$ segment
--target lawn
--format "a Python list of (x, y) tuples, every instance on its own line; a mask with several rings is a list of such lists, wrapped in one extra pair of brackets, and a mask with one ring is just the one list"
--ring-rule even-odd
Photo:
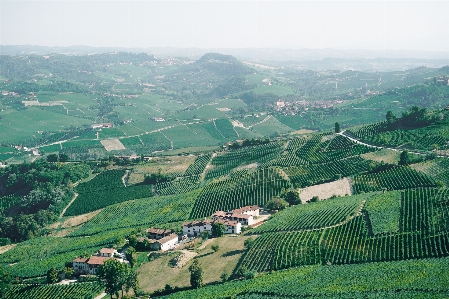
[[(229, 236), (225, 236), (220, 238), (214, 239), (208, 242), (205, 248), (199, 249), (197, 257), (199, 263), (203, 269), (203, 283), (209, 283), (217, 281), (221, 281), (220, 276), (224, 272), (231, 276), (238, 262), (245, 251), (243, 243), (247, 239), (252, 237), (242, 236), (235, 237)], [(164, 288), (166, 284), (173, 286), (184, 287), (189, 285), (190, 274), (187, 268), (192, 264), (192, 259), (181, 268), (170, 268), (169, 261), (175, 256), (168, 254), (152, 261), (143, 264), (137, 271), (139, 284), (142, 289), (147, 292), (152, 292), (158, 289)], [(219, 250), (215, 253), (211, 248), (212, 245), (219, 245)]]

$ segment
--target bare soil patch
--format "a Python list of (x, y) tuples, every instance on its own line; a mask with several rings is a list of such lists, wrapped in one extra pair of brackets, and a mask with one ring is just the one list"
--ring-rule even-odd
[(367, 160), (371, 160), (379, 163), (383, 161), (385, 163), (393, 164), (397, 164), (399, 160), (400, 152), (395, 151), (388, 149), (381, 149), (381, 150), (374, 152), (367, 153), (360, 155), (363, 158)]
[(149, 161), (144, 164), (134, 166), (132, 171), (129, 175), (128, 182), (129, 185), (140, 183), (144, 181), (144, 176), (152, 173), (156, 173), (160, 172), (165, 175), (176, 174), (180, 174), (185, 172), (189, 166), (189, 165), (193, 163), (197, 156), (191, 155), (186, 156), (174, 156), (154, 157)]
[(304, 203), (309, 200), (314, 196), (318, 196), (320, 200), (327, 199), (334, 195), (339, 196), (352, 195), (350, 179), (344, 178), (333, 182), (321, 184), (304, 188), (299, 190), (299, 195), (302, 202)]
[(0, 246), (0, 254), (2, 254), (12, 249), (16, 246), (18, 245), (16, 244), (12, 244), (8, 245)]
[(102, 140), (100, 141), (101, 143), (107, 151), (118, 150), (124, 150), (126, 149), (124, 145), (117, 139), (109, 139), (105, 140)]
[(77, 226), (86, 222), (90, 220), (103, 210), (102, 209), (88, 213), (72, 217), (71, 217), (64, 221), (64, 222), (61, 226), (61, 228), (68, 228), (72, 227)]
[(301, 129), (301, 130), (294, 131), (289, 134), (291, 135), (296, 135), (309, 134), (315, 132), (314, 130)]

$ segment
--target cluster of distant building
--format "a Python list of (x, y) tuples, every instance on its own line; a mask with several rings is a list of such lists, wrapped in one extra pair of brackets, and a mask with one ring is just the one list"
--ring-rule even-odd
[(302, 100), (290, 102), (285, 101), (278, 99), (273, 105), (274, 110), (281, 113), (285, 115), (296, 115), (304, 111), (306, 111), (310, 108), (323, 108), (325, 109), (333, 107), (335, 105), (340, 104), (344, 102), (343, 100), (332, 100), (312, 101), (308, 101)]
[(187, 222), (183, 223), (183, 234), (190, 236), (197, 236), (206, 231), (211, 232), (212, 230), (212, 225), (215, 223), (222, 223), (225, 227), (225, 234), (240, 234), (242, 226), (249, 226), (255, 224), (254, 217), (259, 216), (259, 212), (260, 208), (256, 205), (253, 206), (247, 206), (237, 209), (226, 212), (222, 211), (217, 211), (212, 215), (212, 219), (196, 220), (192, 222)]

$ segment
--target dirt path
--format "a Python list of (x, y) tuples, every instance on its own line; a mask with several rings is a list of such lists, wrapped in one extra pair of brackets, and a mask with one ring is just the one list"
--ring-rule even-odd
[(127, 188), (126, 179), (126, 178), (129, 174), (129, 170), (126, 170), (125, 173), (122, 178), (122, 182), (125, 188), (126, 186)]
[(12, 244), (8, 245), (0, 246), (0, 254), (2, 254), (8, 251), (9, 250), (13, 249), (17, 244)]
[(102, 293), (94, 298), (95, 299), (100, 299), (106, 296), (107, 296), (107, 294), (103, 292), (104, 293)]
[(218, 129), (216, 125), (215, 121), (214, 119), (213, 123), (216, 130), (222, 137), (226, 139), (226, 138)]
[(173, 150), (174, 149), (173, 142), (173, 141), (164, 134), (162, 132), (158, 132), (160, 133), (168, 140), (170, 141), (171, 145), (171, 149), (169, 150)]
[[(343, 131), (339, 133), (335, 133), (337, 134), (347, 138), (356, 143), (359, 144), (378, 149), (388, 149), (393, 151), (400, 152), (404, 151), (406, 149), (400, 149), (392, 147), (384, 146), (377, 146), (370, 144), (365, 143), (359, 140), (349, 136), (348, 136), (347, 132), (345, 135), (346, 130)], [(407, 149), (408, 152), (413, 154), (420, 155), (424, 156), (428, 154), (420, 152), (412, 151)], [(448, 156), (444, 155), (437, 155), (437, 157), (444, 158), (448, 158)]]
[(247, 129), (253, 128), (252, 127), (263, 123), (270, 119), (270, 118), (273, 116), (269, 115), (261, 121), (255, 124), (248, 126)]
[(78, 193), (75, 193), (74, 196), (67, 206), (65, 207), (59, 216), (59, 218), (62, 218), (64, 214), (66, 211), (75, 200), (78, 196)]
[(211, 156), (210, 160), (209, 160), (204, 169), (201, 175), (200, 180), (201, 182), (204, 181), (207, 171), (211, 168), (211, 163), (213, 158), (217, 156), (217, 153), (213, 153)]

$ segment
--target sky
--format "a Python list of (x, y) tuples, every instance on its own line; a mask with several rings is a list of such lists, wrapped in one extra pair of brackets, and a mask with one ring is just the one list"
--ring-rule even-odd
[(0, 45), (26, 45), (59, 46), (85, 45), (95, 47), (149, 48), (156, 47), (201, 48), (315, 48), (390, 50), (449, 51), (449, 1), (400, 1), (396, 2), (388, 1), (241, 1), (90, 1), (42, 1), (0, 0)]

